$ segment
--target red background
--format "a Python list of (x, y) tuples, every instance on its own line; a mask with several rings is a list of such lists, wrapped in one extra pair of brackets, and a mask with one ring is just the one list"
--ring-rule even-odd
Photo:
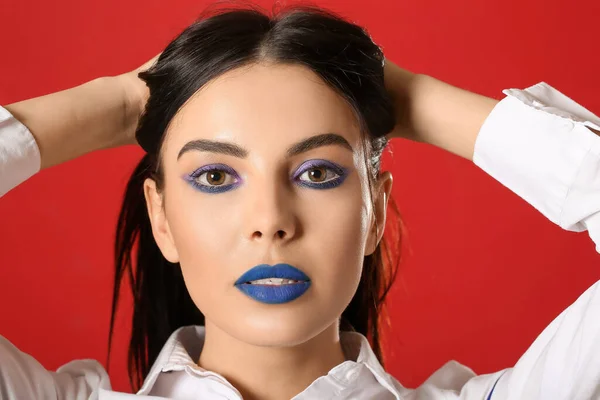
[[(392, 325), (387, 337), (388, 370), (407, 386), (416, 386), (449, 359), (456, 359), (482, 374), (511, 366), (549, 322), (600, 277), (600, 259), (587, 235), (563, 231), (468, 161), (432, 147), (400, 140), (393, 144), (394, 158), (386, 156), (384, 167), (395, 173), (394, 192), (409, 230), (400, 277), (390, 299)], [(124, 184), (141, 152), (132, 147), (93, 154), (42, 172), (0, 199), (0, 333), (51, 370), (73, 359), (94, 357), (105, 364), (112, 281), (112, 237)], [(598, 42), (600, 32), (593, 19), (600, 11), (600, 2), (593, 0), (493, 0), (433, 1), (387, 0), (355, 1), (317, 1), (365, 26), (391, 59), (409, 70), (429, 74), (452, 84), (499, 99), (505, 87), (523, 88), (544, 80), (598, 114), (600, 109)], [(2, 0), (0, 7), (0, 105), (71, 87), (101, 75), (113, 75), (135, 68), (154, 55), (197, 16), (208, 1), (109, 0), (93, 2), (70, 0)], [(117, 322), (116, 342), (110, 368), (114, 389), (128, 390), (125, 366), (130, 309), (124, 306)]]

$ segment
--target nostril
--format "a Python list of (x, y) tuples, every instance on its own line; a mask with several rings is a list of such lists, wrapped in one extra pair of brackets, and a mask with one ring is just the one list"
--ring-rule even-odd
[[(278, 230), (276, 233), (276, 237), (280, 239), (283, 239), (287, 237), (287, 233), (283, 230)], [(264, 234), (260, 231), (255, 231), (253, 235), (254, 238), (257, 239), (261, 239), (263, 235)]]

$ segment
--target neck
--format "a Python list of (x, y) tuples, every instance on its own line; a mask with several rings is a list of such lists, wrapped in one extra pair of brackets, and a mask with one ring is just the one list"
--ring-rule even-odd
[(305, 389), (320, 376), (326, 375), (334, 367), (346, 360), (339, 339), (338, 322), (334, 323), (318, 335), (303, 343), (289, 347), (271, 347), (257, 346), (240, 341), (221, 330), (207, 320), (205, 327), (206, 336), (198, 364), (204, 369), (218, 373), (226, 378), (242, 395), (245, 400), (269, 400), (290, 399)]

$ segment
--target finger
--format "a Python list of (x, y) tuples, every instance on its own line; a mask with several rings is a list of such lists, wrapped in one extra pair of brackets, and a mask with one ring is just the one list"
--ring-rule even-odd
[(136, 69), (136, 72), (142, 72), (148, 70), (158, 59), (161, 53), (160, 53), (145, 63), (141, 66)]

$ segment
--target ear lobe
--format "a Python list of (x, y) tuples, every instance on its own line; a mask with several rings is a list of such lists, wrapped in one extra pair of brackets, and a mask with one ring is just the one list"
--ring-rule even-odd
[(152, 231), (155, 240), (164, 257), (171, 263), (175, 263), (179, 262), (179, 256), (176, 248), (173, 239), (168, 222), (166, 218), (162, 195), (157, 191), (155, 181), (149, 178), (144, 181), (144, 194), (149, 218), (151, 223)]
[(393, 183), (393, 176), (388, 170), (380, 174), (377, 184), (377, 188), (375, 198), (375, 208), (373, 211), (373, 218), (367, 241), (365, 252), (365, 256), (373, 254), (382, 239), (386, 224), (387, 206), (390, 197)]

